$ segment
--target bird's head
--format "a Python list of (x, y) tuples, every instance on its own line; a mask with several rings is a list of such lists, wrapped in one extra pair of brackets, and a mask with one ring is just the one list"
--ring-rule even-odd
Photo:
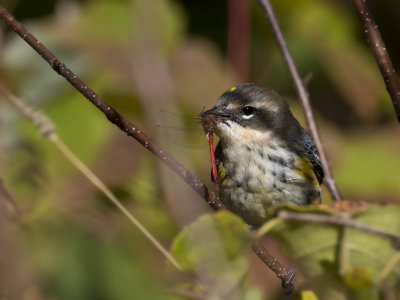
[(273, 134), (280, 134), (285, 132), (287, 127), (297, 123), (290, 111), (287, 103), (281, 96), (271, 89), (254, 85), (255, 84), (247, 83), (233, 87), (222, 94), (217, 103), (213, 108), (200, 114), (200, 118), (208, 118), (212, 116), (215, 122), (215, 131), (223, 143), (246, 143), (251, 141), (266, 140)]

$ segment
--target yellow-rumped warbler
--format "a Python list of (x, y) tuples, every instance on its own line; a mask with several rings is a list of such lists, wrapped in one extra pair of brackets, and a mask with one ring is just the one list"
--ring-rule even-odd
[(320, 197), (320, 185), (324, 176), (320, 161), (319, 153), (311, 138), (294, 117), (291, 112), (287, 103), (281, 96), (271, 89), (250, 84), (240, 84), (222, 94), (215, 107), (199, 115), (204, 118), (212, 116), (215, 122), (215, 131), (220, 140), (215, 150), (219, 181), (219, 198), (230, 210), (239, 215), (249, 224), (255, 226), (259, 226), (266, 220), (266, 210), (271, 207), (286, 204), (307, 205)]

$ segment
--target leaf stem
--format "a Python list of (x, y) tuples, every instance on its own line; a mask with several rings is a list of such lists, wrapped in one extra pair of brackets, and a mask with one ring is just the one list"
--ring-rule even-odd
[(347, 228), (343, 226), (340, 229), (338, 240), (337, 258), (339, 274), (343, 275), (344, 277), (348, 264), (348, 258), (349, 260), (348, 253), (348, 249), (347, 245), (348, 241), (348, 232)]
[(400, 252), (396, 252), (387, 263), (380, 273), (380, 275), (379, 276), (381, 281), (386, 279), (390, 273), (394, 268), (400, 261)]
[(265, 235), (271, 230), (275, 227), (284, 222), (284, 219), (279, 217), (275, 217), (277, 218), (272, 218), (272, 219), (265, 223), (257, 230), (256, 235), (255, 234), (256, 239), (260, 238)]

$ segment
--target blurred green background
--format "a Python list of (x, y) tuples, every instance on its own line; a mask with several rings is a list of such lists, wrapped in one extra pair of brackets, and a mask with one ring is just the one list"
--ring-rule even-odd
[[(302, 112), (290, 79), (261, 8), (251, 1), (179, 0), (58, 0), (1, 0), (2, 4), (32, 33), (110, 104), (142, 129), (211, 187), (207, 144), (192, 121), (202, 109), (211, 107), (226, 89), (240, 82), (251, 82), (273, 88), (288, 100), (296, 117), (303, 121)], [(180, 276), (165, 267), (164, 259), (85, 177), (9, 103), (0, 99), (0, 177), (5, 188), (24, 213), (23, 220), (12, 220), (0, 214), (0, 299), (166, 299)], [(338, 186), (345, 199), (398, 204), (400, 197), (400, 129), (382, 79), (350, 1), (282, 0), (273, 2), (289, 46), (302, 76), (312, 75), (308, 87), (323, 142)], [(168, 247), (180, 228), (210, 210), (203, 200), (149, 152), (109, 123), (101, 113), (52, 70), (23, 40), (5, 26), (0, 25), (0, 81), (28, 104), (46, 113), (54, 123), (61, 138), (113, 191), (138, 219)], [(400, 28), (397, 24), (400, 16), (400, 2), (376, 0), (367, 2), (384, 38), (397, 72), (400, 62)], [(280, 294), (280, 281), (254, 258), (248, 275), (249, 299), (273, 298)], [(329, 194), (324, 190), (324, 202), (331, 202)], [(272, 244), (272, 252), (278, 252)]]

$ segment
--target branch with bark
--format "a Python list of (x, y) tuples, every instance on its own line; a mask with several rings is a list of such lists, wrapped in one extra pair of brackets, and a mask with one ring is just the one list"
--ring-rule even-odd
[(263, 8), (267, 19), (270, 24), (274, 36), (292, 79), (297, 93), (302, 105), (308, 127), (315, 144), (319, 151), (323, 170), (325, 175), (324, 182), (328, 189), (332, 197), (336, 201), (341, 201), (341, 197), (338, 189), (336, 185), (325, 154), (318, 132), (312, 108), (310, 103), (309, 96), (304, 86), (303, 81), (298, 71), (294, 61), (291, 55), (271, 3), (270, 0), (257, 0)]
[(18, 22), (4, 7), (0, 6), (0, 18), (28, 43), (36, 52), (42, 56), (58, 74), (62, 76), (85, 97), (100, 110), (103, 112), (107, 119), (118, 127), (128, 135), (132, 137), (146, 148), (167, 165), (185, 181), (195, 191), (206, 200), (209, 205), (215, 209), (219, 209), (224, 206), (216, 197), (214, 193), (208, 191), (207, 187), (200, 180), (196, 175), (182, 165), (161, 147), (157, 144), (137, 126), (133, 124), (112, 107), (106, 103), (104, 99), (98, 95), (91, 89), (74, 73), (50, 51)]
[(364, 31), (367, 37), (367, 40), (374, 55), (384, 80), (388, 92), (391, 98), (398, 121), (400, 122), (400, 83), (385, 45), (377, 25), (368, 8), (365, 0), (351, 0), (354, 6), (361, 22), (364, 28)]
[[(100, 110), (104, 113), (108, 120), (145, 147), (177, 174), (198, 194), (215, 210), (226, 209), (213, 192), (209, 192), (206, 186), (194, 173), (187, 169), (161, 147), (157, 144), (137, 126), (133, 124), (112, 107), (106, 103), (104, 99), (98, 95), (91, 89), (74, 73), (49, 50), (20, 24), (4, 7), (0, 5), (0, 18), (11, 28), (40, 55), (43, 59), (47, 61), (50, 65), (58, 74), (62, 76), (86, 98)], [(294, 283), (294, 269), (288, 270), (273, 257), (259, 242), (255, 242), (253, 250), (262, 261), (275, 272), (282, 281), (283, 286), (289, 288), (293, 287)]]

